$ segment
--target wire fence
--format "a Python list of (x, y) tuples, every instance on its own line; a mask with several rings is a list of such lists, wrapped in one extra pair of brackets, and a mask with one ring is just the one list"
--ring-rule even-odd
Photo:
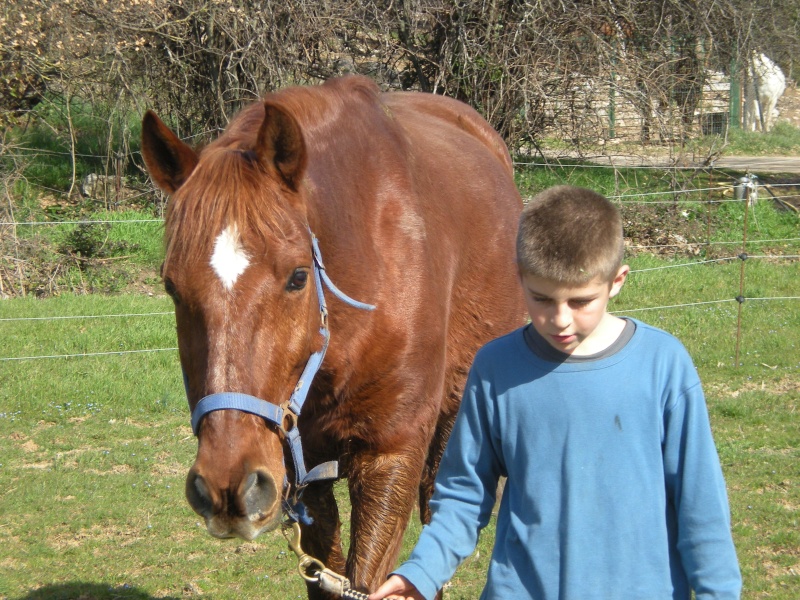
[[(746, 297), (745, 292), (748, 283), (745, 262), (754, 261), (791, 263), (800, 259), (800, 220), (794, 230), (799, 235), (791, 237), (748, 239), (750, 219), (755, 218), (755, 206), (758, 200), (759, 183), (755, 177), (737, 178), (721, 173), (710, 180), (728, 182), (703, 187), (671, 186), (667, 189), (639, 193), (628, 190), (607, 197), (622, 207), (634, 207), (670, 205), (683, 209), (690, 206), (706, 212), (725, 204), (737, 204), (743, 206), (742, 228), (737, 239), (714, 239), (709, 226), (704, 240), (685, 241), (679, 231), (660, 231), (665, 240), (675, 239), (675, 243), (635, 243), (629, 239), (628, 250), (637, 254), (645, 253), (660, 254), (670, 250), (692, 248), (699, 258), (675, 263), (632, 269), (631, 276), (635, 278), (655, 276), (662, 271), (728, 264), (739, 261), (741, 265), (737, 289), (732, 289), (729, 296), (714, 299), (627, 308), (618, 312), (625, 314), (637, 314), (654, 311), (684, 310), (702, 306), (737, 303), (735, 364), (739, 365), (742, 332), (743, 306), (746, 301), (797, 303), (800, 298), (800, 282), (796, 284), (789, 295), (778, 293), (773, 296)], [(0, 227), (16, 229), (61, 226), (102, 225), (113, 226), (163, 222), (162, 218), (98, 219), (65, 220), (0, 220)], [(171, 311), (105, 314), (29, 316), (0, 318), (0, 324), (23, 326), (27, 323), (108, 319), (154, 318), (172, 315)], [(47, 353), (29, 356), (0, 356), (0, 362), (101, 357), (177, 351), (176, 347), (166, 347), (108, 351), (99, 350), (76, 353)], [(800, 183), (770, 183), (766, 200), (775, 202), (783, 209), (797, 211)], [(644, 166), (625, 166), (624, 169), (654, 170), (663, 173), (713, 171), (707, 167), (699, 168)], [(722, 248), (738, 246), (739, 252), (708, 258), (699, 257), (702, 249), (706, 255), (713, 248)], [(564, 168), (561, 162), (524, 162), (517, 165), (527, 168)], [(610, 168), (604, 165), (569, 164), (569, 169)], [(756, 253), (761, 248), (769, 248), (769, 253)]]

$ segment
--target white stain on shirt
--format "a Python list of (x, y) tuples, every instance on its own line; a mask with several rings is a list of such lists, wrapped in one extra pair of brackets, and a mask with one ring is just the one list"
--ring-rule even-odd
[(210, 260), (210, 264), (226, 289), (230, 291), (238, 278), (250, 264), (249, 257), (242, 246), (237, 226), (228, 226), (216, 239), (213, 253)]

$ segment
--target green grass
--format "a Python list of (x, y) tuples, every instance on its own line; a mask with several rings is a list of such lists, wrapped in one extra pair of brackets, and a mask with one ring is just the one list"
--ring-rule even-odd
[[(723, 156), (795, 156), (800, 150), (800, 128), (786, 121), (778, 121), (769, 133), (746, 131), (740, 128), (728, 128), (727, 137), (717, 134), (704, 136), (700, 135), (684, 141), (683, 145), (671, 147), (671, 151), (676, 154), (683, 152), (705, 158), (709, 153), (721, 151)], [(587, 155), (592, 153), (631, 154), (637, 156), (647, 151), (639, 140), (631, 140), (617, 139), (613, 145), (601, 145), (588, 140), (581, 141), (582, 149)], [(574, 144), (568, 140), (548, 138), (542, 140), (542, 145), (546, 150), (554, 152), (568, 152), (574, 150)], [(666, 150), (666, 146), (655, 144), (651, 148), (657, 149), (660, 147)]]
[[(158, 291), (156, 270), (161, 259), (161, 223), (116, 223), (77, 234), (74, 224), (16, 230), (20, 239), (42, 238), (42, 260), (64, 260), (58, 249), (87, 243), (101, 260), (87, 268), (69, 264), (61, 274), (60, 294), (43, 300), (31, 297), (0, 301), (0, 358), (108, 353), (103, 355), (0, 361), (0, 599), (215, 598), (304, 598), (304, 587), (279, 531), (250, 542), (211, 539), (183, 498), (183, 481), (196, 449), (183, 392), (170, 301)], [(703, 187), (704, 179), (675, 182), (659, 172), (584, 168), (576, 164), (554, 169), (519, 169), (516, 180), (525, 197), (558, 182), (586, 185), (609, 195), (654, 191), (659, 202), (630, 215), (638, 232), (667, 228), (703, 242), (733, 242), (727, 245), (698, 246), (699, 255), (630, 253), (633, 272), (610, 310), (649, 322), (679, 336), (695, 360), (706, 390), (713, 429), (728, 483), (736, 543), (745, 580), (745, 599), (796, 600), (800, 586), (800, 420), (797, 415), (800, 396), (800, 287), (800, 261), (790, 258), (765, 259), (768, 254), (798, 255), (798, 218), (763, 201), (747, 213), (748, 260), (739, 260), (745, 213), (742, 203), (702, 204), (708, 195), (681, 196), (676, 204), (669, 185)], [(153, 211), (106, 212), (93, 205), (47, 211), (30, 188), (21, 190), (15, 215), (18, 220), (90, 218), (119, 221), (152, 217)], [(474, 553), (457, 572), (445, 598), (473, 600), (482, 588), (494, 534), (491, 522)], [(119, 292), (139, 280), (156, 294), (74, 295), (64, 291), (95, 289)], [(139, 316), (80, 319), (8, 320), (18, 318), (122, 314)], [(403, 556), (409, 552), (421, 529), (415, 520), (406, 533)], [(744, 265), (744, 304), (737, 303)], [(685, 267), (678, 265), (703, 259), (717, 261)], [(786, 242), (757, 242), (758, 240), (796, 238)], [(345, 486), (336, 489), (345, 506)]]
[[(22, 171), (27, 181), (52, 190), (67, 191), (72, 177), (73, 166), (69, 158), (73, 149), (70, 140), (74, 132), (75, 171), (78, 182), (89, 173), (106, 173), (107, 162), (116, 154), (138, 150), (141, 123), (134, 111), (122, 116), (114, 105), (89, 102), (74, 96), (68, 105), (64, 97), (48, 93), (32, 111), (26, 127), (11, 129), (9, 137), (5, 141), (12, 147), (17, 147), (17, 165), (23, 165)], [(137, 171), (133, 165), (126, 164), (126, 174), (136, 175)]]
[(765, 134), (758, 132), (749, 132), (742, 129), (730, 129), (728, 135), (728, 145), (725, 149), (725, 155), (792, 155), (800, 152), (800, 128), (784, 121), (775, 124), (772, 130)]
[[(673, 190), (677, 191), (706, 188), (710, 180), (708, 174), (691, 170), (668, 173), (657, 170), (619, 167), (615, 168), (602, 166), (579, 160), (562, 159), (557, 162), (549, 162), (547, 166), (535, 166), (538, 161), (531, 161), (526, 157), (518, 157), (515, 178), (518, 187), (525, 198), (554, 185), (566, 184), (590, 188), (608, 197), (627, 196), (619, 200), (626, 202), (640, 200), (633, 195), (648, 194), (647, 201), (672, 203), (676, 198)], [(708, 195), (706, 191), (695, 194), (683, 193), (678, 197), (682, 200), (706, 200)]]
[[(253, 542), (212, 540), (183, 499), (183, 480), (195, 452), (175, 351), (0, 362), (0, 598), (272, 598), (303, 597), (303, 588), (280, 532), (268, 534)], [(642, 256), (631, 259), (634, 272), (611, 309), (652, 323), (678, 335), (692, 354), (706, 387), (712, 423), (729, 488), (736, 542), (745, 579), (745, 597), (793, 600), (800, 588), (798, 522), (800, 507), (800, 425), (797, 414), (800, 391), (800, 315), (796, 301), (749, 301), (742, 305), (741, 366), (733, 366), (739, 305), (735, 301), (679, 308), (632, 312), (636, 308), (702, 302), (738, 295), (740, 262), (644, 271), (655, 266), (669, 266), (679, 261)], [(175, 347), (173, 316), (158, 315), (46, 321), (0, 321), (4, 357), (109, 352)], [(171, 312), (166, 297), (64, 295), (46, 300), (27, 298), (0, 302), (0, 318)], [(745, 264), (754, 292), (766, 295), (796, 295), (800, 263), (752, 261)], [(480, 593), (493, 538), (493, 522), (483, 534), (478, 551), (456, 572), (447, 599), (474, 599)], [(403, 555), (408, 553), (420, 530), (415, 522), (407, 533)]]
[[(537, 166), (537, 161), (531, 161), (526, 157), (518, 157), (515, 173), (515, 180), (523, 198), (531, 196), (554, 185), (566, 184), (590, 188), (611, 198), (615, 198), (624, 203), (661, 202), (673, 205), (678, 202), (701, 201), (709, 199), (708, 186), (716, 187), (728, 181), (728, 176), (717, 172), (716, 180), (707, 173), (690, 170), (667, 173), (659, 170), (620, 167), (616, 168), (602, 166), (578, 160), (565, 159), (550, 163), (546, 166)], [(683, 192), (683, 190), (701, 189), (696, 193)]]
[[(163, 258), (163, 223), (152, 210), (138, 210), (128, 209), (119, 211), (93, 210), (84, 214), (71, 215), (47, 225), (19, 225), (16, 229), (16, 237), (24, 252), (21, 257), (27, 266), (24, 284), (26, 294), (49, 295), (66, 292), (83, 293), (115, 293), (159, 286), (158, 270)], [(41, 221), (41, 211), (31, 211), (29, 218), (36, 222)], [(10, 246), (4, 253), (8, 257), (20, 250)], [(17, 216), (17, 221), (22, 222), (23, 218)]]

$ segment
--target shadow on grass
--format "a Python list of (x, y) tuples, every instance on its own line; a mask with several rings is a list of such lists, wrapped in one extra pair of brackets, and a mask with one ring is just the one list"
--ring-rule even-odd
[[(64, 583), (45, 585), (23, 596), (11, 597), (11, 600), (156, 600), (153, 596), (133, 586), (125, 585), (115, 587), (109, 584), (81, 582), (77, 581)], [(157, 600), (179, 600), (179, 596), (159, 596)]]

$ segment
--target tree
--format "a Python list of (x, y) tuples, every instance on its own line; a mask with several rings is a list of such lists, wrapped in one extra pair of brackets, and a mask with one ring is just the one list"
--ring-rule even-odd
[(791, 71), (800, 46), (797, 28), (800, 9), (794, 0), (768, 0), (756, 4), (742, 0), (662, 0), (658, 2), (635, 0), (358, 0), (132, 0), (8, 0), (0, 14), (0, 109), (6, 116), (27, 110), (48, 94), (64, 94), (71, 87), (85, 97), (141, 113), (148, 106), (169, 117), (182, 135), (212, 132), (225, 125), (235, 110), (267, 91), (294, 84), (316, 83), (336, 74), (358, 72), (370, 76), (386, 89), (414, 89), (453, 96), (478, 108), (513, 148), (535, 141), (547, 131), (573, 140), (611, 136), (623, 105), (637, 112), (641, 140), (681, 137), (696, 127), (695, 111), (708, 72), (739, 70), (753, 50), (762, 50)]

